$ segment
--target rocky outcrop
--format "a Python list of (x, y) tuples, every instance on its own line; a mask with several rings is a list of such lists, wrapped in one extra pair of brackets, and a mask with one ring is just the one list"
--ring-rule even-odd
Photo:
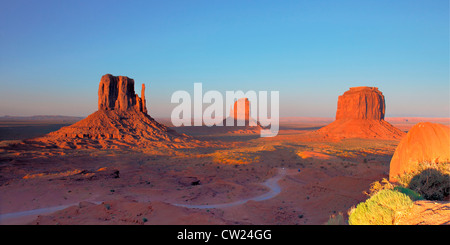
[(98, 95), (98, 110), (109, 110), (126, 111), (132, 109), (142, 112), (147, 113), (146, 105), (145, 100), (145, 86), (143, 83), (142, 88), (141, 97), (135, 94), (134, 85), (134, 80), (125, 76), (114, 76), (110, 74), (105, 74), (107, 75), (102, 76), (99, 86)]
[(35, 140), (37, 140), (53, 147), (72, 149), (77, 148), (116, 148), (151, 147), (155, 146), (160, 147), (195, 147), (199, 142), (186, 135), (178, 133), (162, 124), (159, 123), (147, 114), (145, 94), (145, 84), (142, 85), (141, 97), (135, 94), (134, 85), (134, 80), (125, 76), (115, 76), (108, 74), (102, 77), (99, 85), (98, 96), (98, 110), (82, 120), (56, 131)]
[(250, 117), (250, 100), (249, 102), (248, 98), (241, 98), (235, 102), (233, 107), (231, 108), (229, 116), (237, 120), (242, 120), (249, 121)]
[(431, 163), (448, 162), (450, 161), (450, 128), (441, 124), (426, 122), (422, 123), (419, 123), (412, 127), (406, 135), (400, 142), (390, 162), (390, 171), (389, 175), (390, 181), (397, 181), (397, 177), (405, 173), (412, 171), (416, 168), (418, 163), (425, 162)]
[(383, 120), (385, 113), (385, 100), (383, 94), (375, 87), (353, 87), (338, 98), (338, 106), (336, 114), (336, 120), (349, 119), (362, 119)]
[[(223, 126), (221, 131), (225, 131), (226, 133), (233, 134), (259, 134), (262, 127), (258, 121), (251, 117), (250, 113), (251, 107), (251, 102), (246, 98), (242, 98), (237, 100), (231, 108), (229, 116), (223, 120)], [(226, 126), (227, 119), (232, 121), (234, 126)]]
[(385, 112), (385, 99), (382, 93), (375, 87), (353, 87), (338, 98), (338, 103), (336, 115), (336, 120), (330, 124), (314, 132), (324, 138), (340, 139), (349, 138), (366, 138), (389, 139), (400, 139), (405, 133), (396, 128), (384, 120)]
[(140, 97), (141, 101), (140, 100), (141, 107), (141, 111), (145, 113), (146, 115), (148, 112), (146, 106), (145, 91), (145, 84), (142, 84), (141, 93), (141, 99)]

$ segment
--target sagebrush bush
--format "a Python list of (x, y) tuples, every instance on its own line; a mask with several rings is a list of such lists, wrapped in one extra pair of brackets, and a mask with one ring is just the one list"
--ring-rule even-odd
[(367, 195), (370, 196), (376, 195), (375, 194), (382, 190), (389, 189), (393, 189), (394, 187), (394, 185), (389, 182), (386, 178), (384, 178), (380, 181), (376, 181), (372, 183), (371, 182), (370, 188), (368, 194), (367, 192), (363, 192)]
[(425, 199), (430, 200), (442, 200), (449, 195), (450, 187), (450, 182), (449, 175), (445, 175), (438, 171), (434, 169), (426, 169), (419, 174), (413, 177), (407, 187), (421, 194)]
[(413, 205), (411, 198), (404, 194), (394, 190), (389, 189), (385, 189), (378, 192), (372, 196), (367, 200), (357, 205), (357, 207), (350, 210), (349, 215), (349, 225), (390, 225), (395, 224), (396, 216), (408, 211)]
[(392, 189), (399, 192), (400, 192), (410, 197), (412, 201), (423, 200), (424, 198), (418, 193), (413, 190), (400, 186), (397, 186)]
[(405, 174), (399, 177), (399, 182), (402, 186), (410, 189), (415, 191), (421, 195), (428, 200), (442, 200), (449, 195), (450, 189), (450, 163), (438, 163), (422, 162), (417, 165), (412, 172)]

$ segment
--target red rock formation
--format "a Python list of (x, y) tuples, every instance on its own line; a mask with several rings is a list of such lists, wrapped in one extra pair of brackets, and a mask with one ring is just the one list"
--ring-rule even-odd
[(400, 139), (405, 133), (396, 128), (384, 120), (385, 110), (385, 100), (383, 95), (376, 87), (355, 87), (346, 92), (338, 98), (338, 105), (336, 115), (336, 120), (332, 123), (316, 131), (316, 133), (326, 138), (340, 139), (349, 138), (367, 138), (390, 139)]
[(347, 119), (364, 119), (383, 120), (385, 112), (385, 100), (383, 94), (375, 87), (355, 87), (351, 88), (338, 98), (338, 106), (336, 114), (336, 120)]
[(390, 171), (389, 175), (390, 181), (397, 182), (397, 177), (405, 173), (412, 171), (417, 165), (417, 164), (425, 161), (431, 163), (446, 162), (450, 162), (450, 128), (441, 124), (426, 122), (422, 123), (419, 123), (412, 127), (406, 135), (400, 142), (390, 162)]
[[(233, 120), (234, 126), (226, 126), (227, 119), (224, 119), (223, 126), (221, 131), (225, 131), (226, 133), (239, 134), (259, 134), (262, 127), (257, 121), (250, 116), (250, 101), (246, 98), (242, 98), (234, 102), (233, 106), (230, 111), (229, 119)], [(250, 122), (255, 123), (251, 125)]]
[(100, 82), (98, 94), (98, 110), (84, 119), (72, 125), (60, 129), (36, 140), (44, 143), (63, 148), (109, 148), (145, 146), (176, 147), (187, 147), (194, 146), (199, 142), (183, 134), (178, 134), (173, 130), (159, 123), (147, 114), (147, 110), (145, 100), (145, 84), (142, 85), (141, 98), (134, 92), (134, 80), (124, 76), (114, 76), (107, 74), (102, 77)]
[(231, 117), (237, 120), (242, 120), (249, 121), (250, 117), (250, 103), (248, 99), (249, 98), (241, 98), (235, 102), (233, 107), (231, 108), (230, 113), (230, 117)]
[(141, 95), (142, 113), (143, 112), (147, 114), (148, 112), (146, 106), (145, 91), (145, 84), (142, 84)]
[(143, 83), (142, 90), (142, 96), (141, 98), (135, 93), (134, 88), (134, 80), (130, 78), (123, 76), (112, 76), (111, 74), (107, 74), (102, 77), (99, 85), (98, 96), (98, 110), (112, 110), (125, 111), (133, 108), (139, 111), (146, 113), (145, 96), (145, 86)]

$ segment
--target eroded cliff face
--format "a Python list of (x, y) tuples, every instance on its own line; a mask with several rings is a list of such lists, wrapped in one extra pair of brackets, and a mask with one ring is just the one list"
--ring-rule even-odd
[(345, 119), (367, 119), (380, 120), (384, 119), (385, 113), (385, 100), (383, 94), (375, 87), (353, 87), (338, 98), (338, 105), (336, 115), (336, 120)]
[(315, 133), (322, 137), (335, 139), (354, 138), (367, 138), (390, 139), (399, 139), (403, 137), (405, 133), (390, 124), (384, 120), (385, 112), (385, 99), (383, 94), (375, 87), (367, 87), (355, 87), (351, 88), (338, 98), (338, 103), (336, 115), (336, 120), (330, 124), (316, 131)]
[(135, 94), (134, 85), (134, 80), (125, 76), (114, 76), (110, 74), (105, 74), (107, 75), (102, 76), (99, 86), (98, 95), (98, 110), (111, 110), (124, 111), (132, 109), (142, 112), (147, 113), (147, 110), (145, 100), (145, 86), (146, 85), (142, 84), (142, 88), (141, 97)]

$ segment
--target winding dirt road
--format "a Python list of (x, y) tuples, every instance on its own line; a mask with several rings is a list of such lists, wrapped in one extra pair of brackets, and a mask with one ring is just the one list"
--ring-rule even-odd
[(280, 193), (282, 188), (278, 185), (278, 181), (286, 175), (286, 169), (282, 168), (280, 168), (277, 175), (267, 180), (263, 183), (261, 184), (271, 189), (266, 193), (259, 196), (239, 200), (234, 202), (228, 203), (216, 204), (200, 205), (180, 204), (176, 204), (172, 203), (172, 205), (177, 206), (189, 208), (205, 209), (220, 208), (218, 209), (223, 208), (230, 207), (243, 204), (249, 201), (261, 201), (270, 199), (274, 197)]
[[(183, 204), (169, 203), (175, 206), (190, 208), (202, 209), (223, 208), (235, 206), (243, 204), (249, 201), (261, 201), (270, 199), (276, 196), (281, 192), (281, 188), (278, 184), (278, 181), (283, 178), (286, 174), (286, 169), (282, 168), (278, 168), (278, 174), (262, 183), (265, 186), (269, 188), (269, 191), (261, 195), (254, 197), (239, 200), (229, 203), (212, 204), (204, 205), (197, 205)], [(11, 224), (23, 224), (29, 222), (33, 220), (39, 215), (49, 214), (73, 206), (80, 204), (78, 203), (74, 203), (70, 204), (43, 208), (30, 210), (17, 212), (12, 213), (0, 214), (0, 225)], [(100, 204), (103, 202), (95, 201), (89, 201), (96, 204)]]

